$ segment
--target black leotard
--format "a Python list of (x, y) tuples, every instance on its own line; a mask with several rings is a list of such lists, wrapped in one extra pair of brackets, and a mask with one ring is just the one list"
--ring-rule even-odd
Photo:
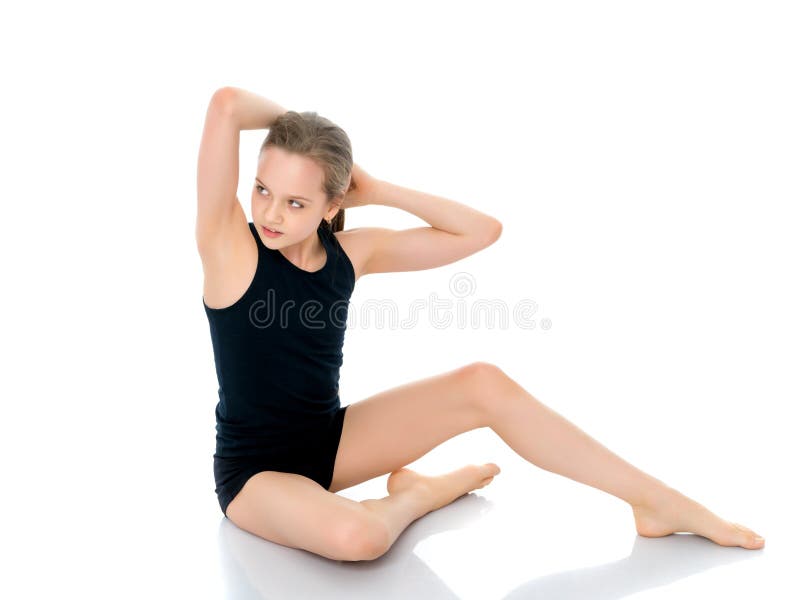
[(338, 383), (350, 296), (356, 282), (352, 264), (328, 225), (321, 223), (317, 231), (328, 256), (325, 265), (318, 271), (310, 272), (297, 267), (279, 252), (264, 245), (252, 221), (249, 226), (258, 246), (258, 262), (255, 275), (245, 294), (231, 306), (215, 309), (203, 304), (208, 318), (219, 387), (216, 409), (216, 456), (229, 457), (261, 454), (268, 449), (288, 445), (305, 430), (313, 430), (318, 424), (327, 423), (340, 407)]

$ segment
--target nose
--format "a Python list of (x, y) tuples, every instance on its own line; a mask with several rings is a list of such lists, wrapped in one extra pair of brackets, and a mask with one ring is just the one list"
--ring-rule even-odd
[(268, 201), (265, 210), (265, 217), (268, 222), (277, 225), (281, 224), (283, 220), (282, 215), (282, 211), (280, 205), (280, 203), (272, 201)]

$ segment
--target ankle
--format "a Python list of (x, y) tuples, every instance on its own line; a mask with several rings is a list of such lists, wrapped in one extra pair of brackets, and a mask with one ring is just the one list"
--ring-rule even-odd
[(637, 488), (636, 495), (627, 502), (633, 507), (655, 508), (663, 504), (678, 493), (676, 490), (668, 486), (663, 482), (651, 476), (647, 476), (645, 481)]

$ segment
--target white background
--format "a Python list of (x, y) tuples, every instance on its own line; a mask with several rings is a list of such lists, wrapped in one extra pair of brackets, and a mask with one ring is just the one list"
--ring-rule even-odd
[[(774, 585), (788, 597), (795, 537), (800, 285), (797, 278), (800, 139), (798, 9), (794, 2), (537, 2), (261, 3), (33, 3), (5, 6), (0, 13), (2, 93), (3, 429), (4, 597), (207, 597), (644, 598), (745, 597)], [(503, 470), (491, 485), (413, 523), (387, 555), (372, 563), (337, 563), (247, 535), (223, 518), (213, 491), (214, 411), (217, 389), (208, 325), (202, 306), (202, 271), (194, 240), (197, 154), (207, 103), (215, 89), (228, 85), (250, 89), (294, 110), (316, 110), (348, 131), (357, 163), (378, 178), (457, 200), (499, 218), (505, 229), (495, 245), (458, 263), (423, 272), (369, 275), (359, 280), (349, 309), (358, 322), (347, 332), (340, 386), (343, 405), (396, 385), (481, 359), (499, 365), (525, 388), (626, 459), (767, 540), (763, 551), (723, 548), (699, 538), (637, 539), (628, 507), (617, 498), (528, 464), (486, 429), (455, 438), (411, 466), (435, 474), (472, 462), (497, 462)], [(407, 328), (363, 323), (358, 311), (370, 301), (391, 299), (403, 317), (415, 299), (453, 298), (448, 286), (455, 273), (469, 273), (477, 287), (464, 306), (493, 299), (510, 308), (523, 299), (537, 302), (537, 328), (482, 323), (438, 328), (425, 319)], [(370, 225), (402, 229), (425, 223), (391, 207), (367, 206), (346, 211), (346, 228)], [(263, 129), (241, 133), (239, 194), (247, 215)], [(383, 477), (341, 493), (357, 500), (385, 495)]]

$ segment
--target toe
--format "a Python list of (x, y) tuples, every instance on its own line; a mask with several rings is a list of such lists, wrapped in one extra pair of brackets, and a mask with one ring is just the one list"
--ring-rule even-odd
[(754, 548), (758, 548), (764, 545), (764, 538), (753, 533), (747, 535), (747, 547)]
[(764, 539), (752, 530), (738, 523), (733, 522), (732, 524), (738, 531), (742, 546), (754, 548), (762, 546), (764, 543)]

